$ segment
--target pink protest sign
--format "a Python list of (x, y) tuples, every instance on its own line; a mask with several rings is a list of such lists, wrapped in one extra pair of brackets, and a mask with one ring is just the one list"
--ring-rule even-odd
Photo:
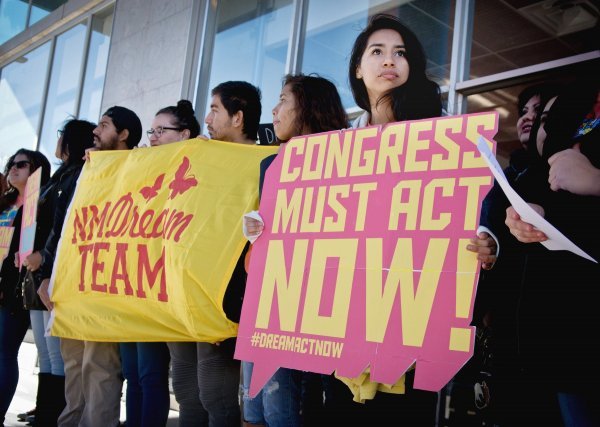
[(477, 150), (477, 140), (480, 134), (494, 151), (498, 119), (496, 112), (406, 122), (299, 137), (286, 144), (268, 169), (262, 193), (260, 213), (265, 223), (264, 234), (254, 243), (235, 354), (235, 358), (255, 362), (250, 392), (254, 396), (279, 366), (327, 374), (335, 370), (340, 376), (355, 377), (369, 367), (372, 381), (393, 384), (416, 362), (414, 388), (439, 391), (472, 356), (475, 330), (470, 324), (479, 268), (476, 255), (466, 250), (467, 241), (475, 235), (481, 202), (493, 183), (491, 172)]
[(28, 178), (24, 193), (24, 197), (23, 212), (20, 237), (19, 260), (21, 266), (23, 261), (28, 255), (32, 253), (35, 239), (35, 235), (37, 223), (37, 206), (39, 197), (41, 174), (42, 169), (40, 167), (32, 174)]

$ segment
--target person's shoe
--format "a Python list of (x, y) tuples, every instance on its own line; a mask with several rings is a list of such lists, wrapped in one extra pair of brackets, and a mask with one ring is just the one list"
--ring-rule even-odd
[(27, 417), (25, 421), (27, 422), (26, 426), (34, 426), (35, 424), (35, 415), (31, 415)]
[(28, 420), (26, 419), (30, 416), (35, 415), (36, 408), (34, 408), (24, 413), (18, 414), (17, 417), (18, 420), (24, 422)]

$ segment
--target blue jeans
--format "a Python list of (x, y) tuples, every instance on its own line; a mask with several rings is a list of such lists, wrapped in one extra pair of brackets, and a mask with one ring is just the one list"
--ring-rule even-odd
[(31, 325), (38, 354), (40, 373), (48, 373), (59, 376), (64, 376), (64, 365), (60, 349), (60, 341), (59, 337), (45, 336), (45, 332), (50, 316), (49, 311), (37, 310), (31, 310), (30, 315)]
[(169, 353), (166, 344), (162, 342), (142, 342), (138, 343), (119, 343), (123, 375), (127, 382), (126, 405), (126, 419), (128, 427), (165, 426), (168, 418), (170, 400), (168, 383), (169, 361)]
[(597, 406), (598, 404), (596, 396), (582, 395), (562, 392), (557, 394), (563, 422), (565, 427), (592, 427), (600, 425), (600, 415)]
[(271, 427), (299, 427), (301, 423), (301, 390), (302, 372), (285, 368), (279, 368), (258, 394), (253, 399), (249, 395), (250, 382), (254, 363), (242, 361), (243, 385), (244, 421), (253, 424), (261, 424)]
[(29, 325), (29, 312), (17, 309), (13, 314), (10, 308), (0, 307), (0, 423), (2, 423), (5, 415), (11, 402), (17, 387), (19, 377), (18, 360), (18, 352), (26, 332)]

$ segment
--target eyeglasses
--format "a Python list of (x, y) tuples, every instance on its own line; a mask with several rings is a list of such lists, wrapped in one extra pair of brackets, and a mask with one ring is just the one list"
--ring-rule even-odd
[(22, 160), (20, 161), (12, 162), (8, 163), (7, 168), (9, 170), (14, 166), (18, 169), (22, 169), (31, 164), (31, 162), (26, 160)]
[(151, 128), (151, 129), (146, 131), (147, 136), (149, 139), (153, 135), (154, 135), (158, 138), (160, 138), (164, 132), (164, 131), (169, 130), (181, 131), (182, 129), (181, 128), (173, 127), (160, 127), (160, 126), (155, 129)]
[(57, 132), (57, 136), (58, 138), (62, 137), (65, 131), (62, 129), (58, 129)]

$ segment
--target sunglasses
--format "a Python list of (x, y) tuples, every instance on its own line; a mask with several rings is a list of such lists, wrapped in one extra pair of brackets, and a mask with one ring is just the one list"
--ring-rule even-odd
[(14, 165), (17, 169), (22, 169), (29, 166), (31, 163), (30, 161), (24, 160), (20, 160), (22, 161), (11, 162), (8, 164), (8, 168), (6, 168), (10, 170)]

